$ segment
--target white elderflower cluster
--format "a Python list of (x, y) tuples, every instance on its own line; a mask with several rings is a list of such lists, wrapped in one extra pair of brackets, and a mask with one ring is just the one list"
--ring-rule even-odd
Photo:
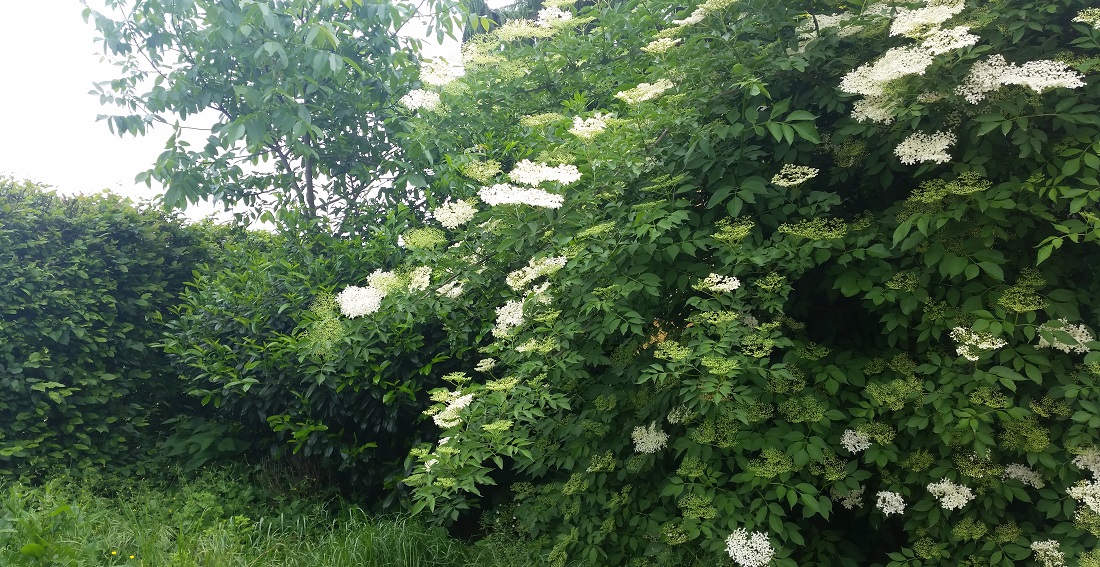
[(436, 293), (443, 296), (453, 299), (457, 298), (463, 293), (464, 281), (460, 280), (455, 281), (449, 282), (437, 288)]
[(664, 53), (673, 47), (681, 43), (682, 39), (674, 38), (662, 37), (652, 41), (644, 47), (641, 48), (642, 51), (653, 55)]
[(464, 201), (453, 201), (455, 202), (446, 203), (435, 209), (432, 212), (433, 217), (444, 227), (450, 229), (456, 229), (470, 221), (477, 212), (477, 209), (472, 205)]
[(841, 443), (843, 447), (853, 454), (861, 452), (865, 450), (871, 446), (871, 441), (870, 436), (865, 433), (850, 429), (846, 429), (842, 435), (841, 439)]
[(682, 404), (672, 408), (666, 417), (667, 421), (671, 424), (685, 423), (693, 414), (686, 405)]
[(573, 19), (573, 13), (563, 10), (557, 6), (548, 6), (538, 11), (536, 24), (542, 27), (556, 27), (567, 23)]
[(995, 350), (1006, 346), (1007, 342), (994, 336), (987, 332), (974, 332), (963, 327), (955, 327), (950, 333), (950, 337), (958, 343), (957, 348), (957, 354), (972, 362), (978, 361), (979, 357), (980, 351), (987, 350)]
[(475, 367), (475, 371), (482, 372), (488, 372), (494, 368), (497, 362), (494, 358), (487, 358), (479, 361)]
[(1041, 476), (1028, 466), (1021, 464), (1011, 464), (1006, 466), (1002, 475), (1002, 479), (1012, 479), (1017, 480), (1024, 484), (1037, 488), (1042, 488), (1046, 485)]
[(798, 165), (784, 164), (781, 169), (771, 180), (772, 184), (783, 187), (791, 187), (799, 185), (817, 176), (820, 171), (818, 168)]
[(510, 204), (521, 204), (536, 207), (555, 209), (560, 208), (564, 202), (564, 196), (534, 188), (522, 188), (507, 184), (497, 184), (490, 187), (484, 187), (479, 190), (479, 196), (482, 201), (491, 206)]
[(403, 278), (392, 271), (386, 271), (378, 269), (371, 273), (367, 278), (368, 285), (382, 292), (383, 296), (405, 287), (405, 282)]
[[(848, 12), (843, 12), (831, 15), (817, 14), (805, 14), (806, 19), (798, 25), (797, 30), (802, 33), (813, 32), (815, 28), (819, 30), (838, 27), (855, 17), (855, 14)], [(856, 28), (861, 26), (852, 26)]]
[(653, 83), (641, 83), (637, 87), (616, 93), (615, 97), (623, 100), (629, 104), (635, 104), (652, 99), (657, 97), (674, 86), (670, 80), (666, 79), (661, 79)]
[(712, 273), (696, 284), (695, 289), (717, 293), (728, 293), (740, 288), (740, 282), (737, 277), (729, 276), (724, 276)]
[(838, 492), (835, 488), (831, 490), (831, 495), (833, 499), (839, 501), (841, 505), (850, 510), (863, 507), (863, 497), (865, 490), (865, 486), (861, 485), (855, 489), (844, 492)]
[(738, 528), (726, 539), (727, 551), (734, 563), (742, 567), (764, 567), (772, 561), (775, 552), (771, 545), (767, 534), (760, 532), (749, 532), (743, 528)]
[(399, 99), (399, 103), (411, 111), (415, 111), (419, 109), (423, 109), (431, 111), (437, 109), (441, 102), (439, 93), (422, 89), (414, 89)]
[(946, 163), (951, 160), (951, 156), (947, 151), (957, 140), (956, 136), (949, 132), (937, 132), (930, 134), (917, 132), (910, 135), (895, 148), (894, 152), (903, 164), (910, 165), (925, 162)]
[(920, 37), (933, 30), (959, 13), (964, 9), (964, 2), (960, 0), (936, 3), (917, 9), (910, 9), (899, 7), (890, 28), (890, 36)]
[(890, 124), (894, 122), (897, 105), (896, 101), (886, 96), (875, 96), (861, 99), (853, 103), (852, 118), (859, 122), (869, 121), (882, 124)]
[(684, 27), (701, 23), (707, 14), (701, 7), (698, 7), (687, 17), (683, 19), (675, 20), (672, 23), (677, 26)]
[(474, 397), (474, 393), (459, 396), (450, 401), (444, 409), (432, 417), (437, 426), (444, 429), (455, 427), (461, 423), (460, 411), (469, 405)]
[(432, 272), (432, 266), (420, 266), (413, 270), (409, 277), (408, 289), (413, 292), (426, 290), (430, 285), (430, 280)]
[(892, 48), (884, 53), (880, 58), (871, 63), (864, 64), (845, 75), (840, 84), (840, 89), (845, 92), (864, 95), (869, 97), (885, 95), (884, 85), (890, 81), (909, 75), (923, 75), (933, 61), (933, 55), (926, 50), (918, 46), (905, 46)]
[(669, 438), (668, 434), (659, 429), (656, 422), (652, 422), (648, 427), (641, 426), (635, 427), (632, 433), (632, 437), (636, 453), (650, 454), (655, 453), (666, 446)]
[(337, 295), (335, 299), (339, 306), (342, 314), (350, 318), (354, 318), (373, 313), (379, 309), (385, 293), (373, 287), (348, 286)]
[(523, 302), (520, 300), (510, 300), (503, 306), (496, 308), (497, 317), (492, 333), (495, 337), (502, 338), (511, 336), (518, 327), (522, 326), (524, 322), (523, 311)]
[(546, 257), (538, 259), (530, 259), (527, 266), (518, 270), (511, 272), (506, 278), (506, 282), (514, 291), (521, 291), (537, 278), (544, 276), (552, 275), (564, 267), (568, 260), (565, 256), (558, 256), (556, 257)]
[(1087, 506), (1100, 515), (1100, 480), (1094, 480), (1092, 481), (1079, 481), (1073, 486), (1067, 489), (1067, 493), (1070, 497)]
[(1083, 23), (1092, 27), (1095, 29), (1100, 29), (1100, 8), (1086, 8), (1088, 9), (1081, 10), (1073, 20), (1075, 22)]
[(421, 65), (420, 76), (421, 82), (433, 86), (440, 87), (446, 85), (463, 75), (461, 67), (452, 65), (443, 59), (435, 59), (426, 61)]
[(890, 491), (879, 491), (877, 495), (876, 507), (887, 516), (894, 514), (903, 514), (906, 505), (903, 498), (899, 493)]
[(1072, 463), (1080, 469), (1089, 471), (1095, 478), (1100, 478), (1100, 451), (1093, 449), (1084, 452), (1073, 459)]
[(517, 19), (513, 20), (509, 20), (495, 30), (493, 33), (500, 41), (505, 42), (513, 41), (517, 39), (543, 39), (552, 37), (559, 31), (560, 27), (556, 26), (542, 25), (538, 22), (526, 19)]
[(985, 60), (974, 64), (963, 83), (956, 87), (956, 93), (965, 98), (970, 104), (975, 104), (985, 99), (991, 93), (1006, 85), (1016, 85), (1025, 86), (1040, 94), (1045, 90), (1053, 88), (1077, 88), (1085, 86), (1082, 74), (1068, 68), (1067, 64), (1051, 60), (1040, 60), (1027, 62), (1021, 65), (1008, 63), (1002, 55), (993, 55)]
[(1044, 338), (1040, 335), (1039, 341), (1037, 346), (1040, 348), (1054, 348), (1065, 353), (1087, 354), (1090, 350), (1086, 343), (1093, 341), (1094, 339), (1089, 330), (1083, 325), (1070, 324), (1067, 319), (1063, 318), (1058, 320), (1063, 324), (1059, 327), (1051, 326), (1047, 324), (1040, 325), (1039, 332), (1045, 331), (1051, 333), (1058, 331), (1068, 334), (1074, 343), (1066, 343), (1056, 337), (1053, 338), (1053, 343)]
[(929, 34), (921, 43), (921, 48), (933, 55), (937, 55), (949, 52), (955, 50), (975, 45), (980, 38), (976, 35), (969, 33), (969, 27), (963, 26), (957, 26), (953, 28), (942, 30), (937, 30)]
[(566, 186), (580, 180), (581, 175), (577, 167), (569, 164), (564, 164), (556, 166), (550, 166), (545, 163), (535, 163), (525, 159), (516, 164), (514, 168), (508, 174), (510, 179), (514, 182), (532, 186), (536, 186), (545, 182), (556, 182)]
[(970, 502), (975, 497), (973, 492), (970, 488), (943, 478), (940, 482), (927, 485), (928, 491), (939, 500), (941, 507), (948, 510), (960, 509)]
[(1060, 551), (1060, 544), (1054, 540), (1032, 542), (1030, 547), (1035, 556), (1036, 560), (1040, 562), (1043, 567), (1062, 567), (1066, 566), (1064, 553)]
[(594, 116), (587, 119), (582, 119), (579, 117), (573, 117), (573, 125), (569, 130), (570, 133), (582, 139), (590, 139), (605, 130), (607, 125), (605, 118), (602, 114), (596, 113)]

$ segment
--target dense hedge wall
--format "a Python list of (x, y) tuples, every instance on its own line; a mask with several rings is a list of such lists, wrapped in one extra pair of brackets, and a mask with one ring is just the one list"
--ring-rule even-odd
[(152, 210), (140, 210), (115, 196), (59, 197), (35, 184), (0, 178), (0, 315), (0, 474), (34, 474), (59, 467), (140, 467), (162, 429), (161, 424), (188, 403), (163, 354), (150, 345), (159, 341), (165, 328), (162, 319), (194, 267), (208, 255), (200, 231), (184, 228), (179, 221)]

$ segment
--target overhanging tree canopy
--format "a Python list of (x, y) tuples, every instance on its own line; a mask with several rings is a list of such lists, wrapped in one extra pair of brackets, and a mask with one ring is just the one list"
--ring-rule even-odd
[[(356, 215), (369, 195), (384, 187), (391, 202), (401, 200), (399, 192), (410, 185), (408, 177), (395, 174), (401, 164), (385, 123), (400, 96), (415, 82), (419, 41), (399, 38), (397, 33), (418, 11), (408, 4), (354, 0), (107, 0), (108, 7), (123, 10), (121, 20), (86, 7), (85, 19), (94, 20), (108, 58), (121, 68), (122, 77), (96, 86), (103, 103), (117, 104), (123, 112), (104, 117), (116, 134), (144, 135), (153, 123), (172, 123), (172, 133), (154, 167), (138, 178), (165, 184), (164, 204), (171, 209), (206, 198), (254, 207), (263, 202), (304, 212), (308, 218), (328, 213), (342, 218)], [(185, 120), (207, 110), (215, 113), (209, 137), (201, 147), (191, 146), (183, 134)], [(449, 19), (438, 18), (434, 28), (449, 33)], [(447, 13), (440, 5), (434, 13)]]

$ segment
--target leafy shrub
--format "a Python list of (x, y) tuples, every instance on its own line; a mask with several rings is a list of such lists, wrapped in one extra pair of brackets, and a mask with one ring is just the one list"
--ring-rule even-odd
[[(248, 442), (262, 454), (281, 454), (287, 450), (301, 458), (318, 460), (342, 485), (359, 490), (380, 488), (385, 479), (399, 473), (407, 450), (420, 439), (419, 414), (426, 406), (423, 394), (425, 384), (438, 385), (430, 376), (432, 367), (444, 361), (437, 344), (444, 337), (438, 326), (422, 325), (409, 313), (396, 313), (386, 329), (364, 328), (339, 318), (331, 292), (336, 282), (356, 281), (389, 257), (378, 253), (379, 246), (370, 240), (330, 238), (320, 228), (310, 237), (252, 235), (240, 242), (224, 241), (222, 260), (194, 273), (162, 345), (187, 383), (188, 392), (213, 409), (213, 418), (172, 439), (173, 453), (188, 454), (191, 447), (217, 448), (215, 433), (230, 426), (233, 438)], [(216, 450), (192, 463), (195, 467), (216, 456)]]
[(415, 293), (357, 290), (380, 303), (355, 303), (356, 327), (382, 334), (396, 312), (414, 314), (478, 348), (452, 355), (458, 365), (432, 371), (454, 385), (431, 393), (440, 440), (417, 448), (409, 457), (417, 507), (444, 522), (481, 503), (482, 487), (505, 483), (515, 528), (543, 545), (550, 563), (818, 565), (1014, 564), (1031, 557), (1046, 565), (1085, 558), (1099, 534), (1092, 476), (1100, 473), (1099, 359), (1090, 325), (1097, 321), (1098, 129), (1095, 80), (1100, 18), (1085, 2), (980, 2), (800, 3), (710, 0), (692, 8), (658, 0), (615, 3), (543, 14), (543, 24), (512, 22), (466, 43), (466, 76), (440, 88), (440, 104), (422, 108), (403, 126), (406, 152), (431, 179), (430, 208), (398, 273), (430, 273), (430, 285)]
[(33, 475), (58, 467), (127, 466), (144, 467), (142, 461), (153, 448), (163, 422), (187, 404), (175, 375), (168, 368), (163, 354), (151, 346), (165, 329), (161, 319), (193, 267), (207, 256), (201, 233), (155, 211), (137, 209), (115, 196), (59, 197), (31, 183), (0, 179), (0, 279), (6, 283), (0, 287), (0, 387), (5, 393), (0, 399), (0, 473)]

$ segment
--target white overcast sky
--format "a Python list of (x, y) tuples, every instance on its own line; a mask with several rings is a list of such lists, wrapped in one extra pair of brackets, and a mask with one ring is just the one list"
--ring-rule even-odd
[[(102, 60), (93, 25), (84, 23), (81, 15), (83, 7), (79, 0), (0, 0), (0, 76), (5, 81), (0, 93), (0, 108), (6, 133), (0, 136), (0, 173), (49, 185), (64, 194), (90, 194), (105, 189), (138, 200), (152, 197), (160, 190), (133, 183), (135, 175), (151, 167), (170, 132), (163, 126), (142, 137), (121, 138), (110, 133), (105, 122), (96, 122), (96, 115), (114, 112), (111, 108), (100, 107), (98, 97), (88, 94), (95, 82), (115, 78), (116, 70)], [(102, 6), (102, 0), (89, 0), (91, 6)], [(190, 217), (199, 211), (189, 211)]]

